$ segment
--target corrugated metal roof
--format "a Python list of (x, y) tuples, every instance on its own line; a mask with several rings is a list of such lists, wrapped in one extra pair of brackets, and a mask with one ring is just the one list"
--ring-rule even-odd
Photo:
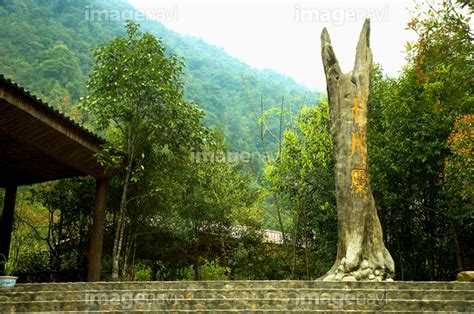
[(52, 114), (58, 117), (73, 127), (77, 128), (86, 135), (91, 137), (97, 141), (103, 143), (107, 142), (103, 138), (89, 130), (66, 115), (62, 113), (58, 110), (24, 88), (16, 83), (12, 80), (7, 78), (2, 74), (0, 72), (0, 81), (8, 85), (16, 90), (37, 104), (43, 107), (48, 110)]

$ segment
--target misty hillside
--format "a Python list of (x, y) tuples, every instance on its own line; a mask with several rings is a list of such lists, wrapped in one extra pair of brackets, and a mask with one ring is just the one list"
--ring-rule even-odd
[[(83, 93), (88, 74), (93, 63), (92, 48), (109, 41), (115, 36), (124, 33), (125, 21), (103, 21), (86, 19), (86, 9), (103, 10), (133, 10), (133, 6), (122, 0), (2, 0), (0, 4), (0, 17), (3, 23), (0, 29), (0, 72), (54, 105), (54, 98), (61, 99), (65, 96), (70, 97), (72, 103), (76, 102)], [(205, 123), (209, 125), (223, 125), (231, 150), (256, 151), (259, 145), (256, 117), (249, 102), (249, 97), (260, 111), (260, 100), (262, 95), (265, 109), (279, 106), (283, 95), (287, 111), (296, 112), (302, 103), (314, 104), (318, 95), (298, 84), (290, 78), (268, 70), (256, 70), (226, 54), (222, 48), (210, 45), (195, 37), (183, 36), (167, 29), (158, 21), (141, 21), (142, 29), (162, 39), (169, 51), (183, 57), (186, 67), (184, 78), (186, 97), (190, 100), (197, 102), (206, 114)], [(243, 78), (246, 83), (248, 96), (243, 86)]]

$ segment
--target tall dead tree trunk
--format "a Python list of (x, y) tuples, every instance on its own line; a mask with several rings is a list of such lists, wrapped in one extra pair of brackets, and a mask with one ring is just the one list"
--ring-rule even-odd
[(390, 254), (384, 245), (382, 231), (370, 185), (368, 170), (366, 137), (367, 117), (367, 102), (369, 94), (370, 77), (372, 66), (372, 54), (369, 46), (370, 24), (368, 18), (363, 26), (356, 49), (356, 58), (353, 71), (347, 74), (342, 73), (331, 44), (330, 38), (326, 29), (321, 33), (322, 49), (322, 58), (326, 76), (335, 163), (335, 178), (338, 220), (338, 244), (337, 257), (335, 263), (329, 272), (324, 276), (322, 280), (391, 280), (394, 273), (394, 263)]

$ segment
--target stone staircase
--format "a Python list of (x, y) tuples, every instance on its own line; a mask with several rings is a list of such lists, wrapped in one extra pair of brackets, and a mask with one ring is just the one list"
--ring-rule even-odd
[(19, 284), (11, 290), (0, 290), (0, 313), (29, 312), (27, 313), (108, 312), (136, 313), (149, 312), (184, 313), (189, 312), (212, 313), (228, 313), (237, 312), (242, 313), (341, 312), (404, 312), (409, 313), (420, 312), (474, 312), (474, 283), (462, 282), (327, 282), (319, 281), (224, 281), (190, 282), (112, 282), (37, 284)]

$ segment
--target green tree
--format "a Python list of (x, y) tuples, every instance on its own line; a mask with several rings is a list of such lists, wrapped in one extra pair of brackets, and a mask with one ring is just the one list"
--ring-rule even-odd
[[(236, 158), (230, 159), (222, 130), (218, 129), (213, 133), (212, 140), (205, 145), (200, 152), (193, 152), (193, 160), (187, 172), (186, 181), (182, 190), (182, 201), (180, 210), (180, 217), (187, 222), (187, 236), (192, 248), (194, 275), (195, 281), (200, 279), (199, 267), (202, 256), (201, 249), (205, 244), (205, 239), (211, 236), (220, 241), (222, 253), (227, 252), (225, 243), (234, 237), (240, 238), (256, 226), (255, 220), (259, 217), (253, 205), (256, 195), (250, 185), (249, 179), (238, 173), (234, 168), (240, 161)], [(231, 162), (238, 162), (232, 166)]]
[(474, 238), (474, 161), (473, 157), (474, 137), (474, 114), (460, 116), (456, 121), (452, 132), (449, 138), (450, 155), (446, 158), (442, 175), (442, 193), (449, 218), (452, 223), (455, 245), (458, 270), (463, 270), (472, 269), (473, 265), (474, 252), (470, 244)]
[[(286, 130), (284, 134), (281, 152), (276, 159), (266, 164), (264, 170), (266, 179), (269, 183), (271, 188), (278, 196), (287, 209), (285, 216), (289, 217), (290, 225), (286, 227), (291, 230), (290, 235), (293, 242), (291, 257), (291, 267), (293, 279), (296, 275), (298, 248), (303, 247), (303, 265), (305, 269), (304, 274), (307, 279), (315, 275), (321, 275), (331, 264), (331, 260), (335, 257), (337, 233), (336, 222), (332, 146), (331, 135), (329, 131), (329, 109), (326, 101), (322, 101), (319, 105), (312, 107), (303, 107), (299, 115), (295, 120), (293, 129)], [(318, 258), (315, 265), (310, 257), (312, 250)]]
[[(127, 33), (125, 37), (118, 37), (110, 43), (95, 50), (95, 63), (87, 85), (88, 94), (83, 103), (84, 108), (93, 114), (98, 129), (107, 132), (111, 147), (104, 149), (108, 152), (119, 151), (125, 152), (123, 186), (116, 224), (112, 257), (112, 279), (117, 280), (119, 273), (119, 261), (123, 244), (126, 211), (129, 195), (129, 183), (139, 180), (141, 172), (145, 171), (142, 161), (146, 156), (145, 151), (149, 145), (154, 145), (154, 149), (171, 151), (189, 149), (201, 140), (203, 132), (200, 122), (202, 114), (195, 105), (183, 100), (183, 85), (180, 79), (182, 72), (182, 62), (174, 55), (168, 55), (162, 42), (150, 34), (139, 32), (139, 25), (129, 21), (127, 25)], [(119, 158), (111, 157), (112, 161)]]
[(46, 234), (39, 228), (33, 224), (29, 223), (30, 227), (34, 230), (36, 235), (40, 236), (47, 243), (49, 250), (49, 270), (55, 272), (66, 270), (71, 271), (77, 271), (81, 274), (85, 273), (87, 264), (86, 251), (87, 253), (90, 237), (90, 231), (92, 220), (92, 209), (94, 205), (94, 181), (90, 178), (75, 178), (39, 185), (30, 189), (32, 193), (31, 201), (35, 201), (40, 203), (47, 209), (48, 215), (48, 226)]
[[(409, 62), (399, 78), (393, 79), (384, 77), (380, 69), (374, 71), (369, 107), (371, 111), (368, 131), (370, 163), (376, 201), (380, 206), (382, 222), (387, 243), (393, 253), (397, 268), (397, 277), (403, 280), (443, 280), (453, 278), (457, 269), (468, 266), (473, 254), (465, 249), (472, 240), (472, 209), (467, 205), (469, 192), (464, 188), (470, 189), (472, 177), (468, 159), (461, 160), (452, 140), (457, 132), (454, 122), (465, 118), (473, 109), (472, 84), (468, 78), (472, 77), (472, 35), (468, 23), (472, 14), (472, 7), (448, 1), (428, 5), (428, 9), (419, 7), (413, 20), (408, 25), (419, 34), (418, 40), (408, 44)], [(455, 166), (464, 179), (463, 186), (452, 172)], [(465, 147), (469, 141), (463, 141)], [(459, 198), (459, 193), (465, 197)]]
[[(419, 14), (409, 23), (409, 27), (419, 35), (419, 40), (409, 46), (410, 58), (419, 83), (430, 96), (436, 115), (442, 117), (443, 123), (443, 138), (447, 147), (444, 153), (445, 163), (445, 171), (440, 175), (445, 178), (438, 183), (441, 189), (440, 201), (448, 218), (452, 225), (456, 250), (458, 270), (471, 269), (474, 265), (474, 252), (469, 244), (474, 238), (474, 231), (472, 227), (474, 219), (472, 204), (473, 199), (470, 193), (473, 184), (472, 169), (472, 162), (466, 154), (472, 146), (473, 141), (472, 136), (466, 136), (473, 124), (469, 117), (473, 114), (474, 102), (472, 78), (474, 74), (473, 59), (473, 35), (471, 21), (474, 10), (474, 5), (472, 1), (451, 0), (440, 2), (435, 1), (428, 10), (424, 11), (419, 10)], [(448, 141), (444, 136), (450, 136)]]
[(403, 280), (439, 280), (452, 278), (455, 273), (455, 247), (449, 244), (467, 241), (469, 232), (463, 231), (464, 239), (453, 238), (453, 217), (469, 217), (468, 213), (462, 216), (456, 215), (462, 209), (456, 206), (459, 202), (451, 202), (460, 187), (452, 188), (447, 185), (455, 182), (443, 181), (446, 160), (450, 160), (451, 153), (448, 145), (452, 127), (452, 116), (449, 110), (439, 112), (437, 102), (429, 86), (417, 84), (417, 76), (412, 69), (407, 69), (399, 79), (384, 78), (380, 70), (376, 71), (373, 77), (371, 96), (369, 103), (371, 110), (368, 132), (369, 161), (372, 177), (374, 196), (380, 207), (380, 215), (387, 244), (394, 256), (396, 265), (397, 277)]

